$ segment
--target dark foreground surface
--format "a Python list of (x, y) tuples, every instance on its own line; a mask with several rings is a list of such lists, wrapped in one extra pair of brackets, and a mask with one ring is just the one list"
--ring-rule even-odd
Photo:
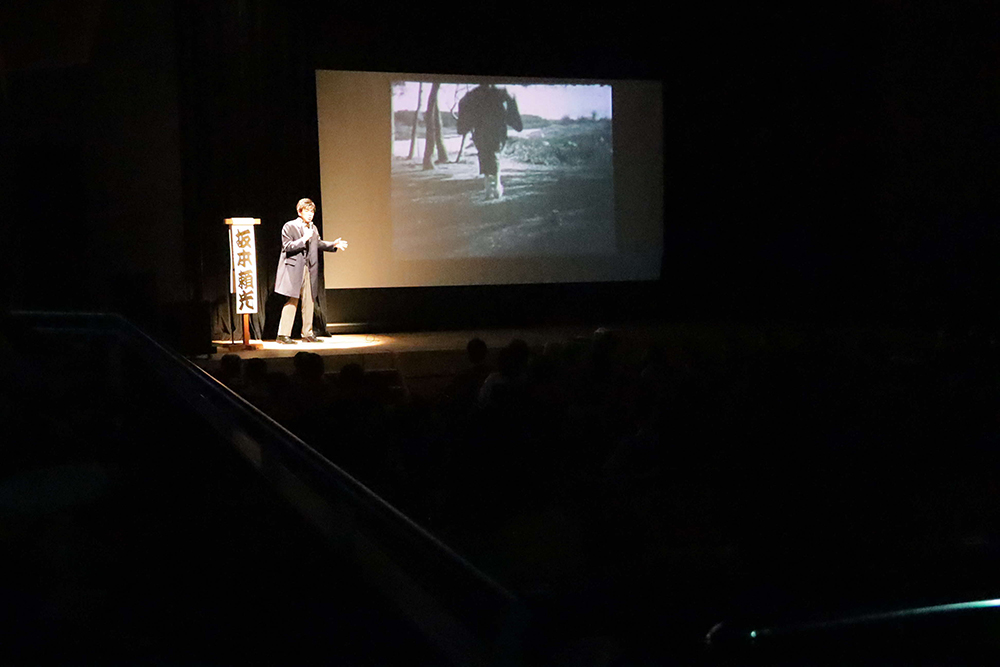
[[(380, 373), (360, 370), (354, 381), (336, 357), (326, 357), (326, 372), (311, 379), (296, 369), (284, 380), (294, 386), (311, 386), (318, 402), (309, 410), (290, 406), (245, 378), (242, 389), (331, 460), (340, 464), (523, 600), (537, 613), (525, 639), (540, 664), (571, 664), (583, 654), (610, 664), (684, 664), (706, 660), (704, 637), (720, 621), (730, 628), (777, 627), (907, 608), (1000, 597), (995, 561), (1000, 552), (997, 427), (997, 344), (982, 328), (929, 330), (768, 323), (751, 325), (670, 325), (639, 335), (625, 325), (607, 336), (536, 338), (518, 353), (514, 341), (491, 350), (482, 369), (465, 362), (433, 365), (430, 354), (387, 394), (374, 383)], [(484, 378), (513, 355), (522, 355), (504, 389), (482, 394)], [(841, 643), (859, 651), (841, 658), (855, 660), (878, 634)], [(885, 650), (914, 657), (911, 634)], [(973, 640), (950, 648), (973, 651)]]
[(260, 476), (215, 438), (210, 428), (181, 407), (147, 370), (94, 341), (62, 340), (57, 349), (34, 340), (14, 340), (18, 354), (4, 357), (5, 371), (13, 365), (30, 372), (0, 394), (6, 435), (0, 458), (0, 663), (32, 665), (183, 664), (215, 665), (340, 664), (442, 664), (443, 658), (427, 647), (415, 630), (359, 581), (350, 564), (332, 555), (310, 527), (264, 484)]
[[(524, 601), (531, 615), (521, 637), (525, 664), (750, 664), (821, 664), (886, 660), (988, 664), (995, 605), (947, 618), (920, 616), (917, 624), (878, 623), (858, 633), (827, 621), (899, 609), (1000, 597), (996, 425), (996, 344), (988, 332), (853, 331), (778, 325), (763, 327), (673, 327), (650, 349), (636, 349), (627, 330), (523, 349), (521, 380), (478, 393), (487, 369), (460, 371), (432, 393), (367, 383), (386, 374), (278, 372), (256, 388), (248, 377), (228, 382)], [(261, 479), (141, 365), (92, 341), (67, 337), (57, 348), (36, 338), (11, 338), (4, 349), (3, 421), (8, 434), (0, 456), (0, 661), (15, 664), (443, 664), (446, 660), (359, 579)], [(704, 636), (721, 620), (731, 653), (705, 652)], [(748, 647), (748, 631), (769, 629), (765, 653)], [(488, 364), (509, 364), (514, 344), (489, 354)], [(937, 636), (936, 654), (920, 649)]]

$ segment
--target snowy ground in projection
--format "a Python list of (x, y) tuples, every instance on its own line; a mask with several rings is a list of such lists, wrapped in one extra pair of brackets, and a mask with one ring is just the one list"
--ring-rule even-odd
[(504, 193), (501, 199), (486, 199), (476, 149), (467, 136), (461, 158), (456, 162), (462, 137), (445, 129), (445, 143), (450, 161), (425, 171), (422, 167), (423, 139), (418, 140), (413, 159), (407, 159), (411, 142), (396, 140), (392, 168), (392, 204), (394, 252), (403, 259), (453, 259), (483, 257), (513, 257), (599, 254), (614, 252), (615, 240), (612, 162), (610, 121), (555, 125), (518, 132), (512, 131), (499, 160)]

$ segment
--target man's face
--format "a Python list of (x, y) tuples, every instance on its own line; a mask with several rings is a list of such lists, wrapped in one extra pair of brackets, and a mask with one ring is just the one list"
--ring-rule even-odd
[(315, 209), (306, 207), (302, 209), (299, 213), (300, 217), (305, 221), (310, 224), (313, 220), (315, 213)]

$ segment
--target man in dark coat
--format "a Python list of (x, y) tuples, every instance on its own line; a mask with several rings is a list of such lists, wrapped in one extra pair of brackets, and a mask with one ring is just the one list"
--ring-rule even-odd
[(277, 269), (275, 293), (288, 297), (281, 314), (278, 330), (277, 342), (285, 344), (295, 343), (290, 337), (297, 307), (301, 296), (302, 302), (302, 341), (307, 342), (319, 342), (312, 332), (313, 314), (313, 303), (319, 292), (318, 267), (319, 251), (335, 252), (346, 249), (348, 244), (340, 238), (332, 242), (323, 241), (313, 223), (316, 207), (310, 199), (304, 198), (297, 203), (298, 218), (285, 223), (282, 230), (282, 250)]
[(470, 130), (478, 152), (480, 171), (485, 177), (484, 188), (488, 199), (502, 197), (503, 191), (499, 173), (498, 154), (506, 143), (508, 126), (520, 132), (523, 127), (516, 101), (505, 89), (489, 84), (474, 88), (460, 100), (457, 124), (458, 134), (467, 134)]

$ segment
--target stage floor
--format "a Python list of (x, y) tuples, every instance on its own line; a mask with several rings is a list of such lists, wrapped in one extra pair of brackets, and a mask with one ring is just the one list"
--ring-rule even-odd
[[(469, 366), (465, 348), (470, 339), (477, 337), (486, 342), (493, 363), (496, 352), (515, 339), (521, 339), (538, 351), (548, 342), (567, 344), (574, 341), (589, 340), (599, 325), (574, 325), (550, 327), (354, 334), (341, 334), (323, 337), (316, 343), (279, 344), (272, 340), (263, 341), (261, 349), (244, 351), (238, 350), (230, 351), (220, 346), (228, 341), (212, 341), (218, 346), (216, 354), (191, 357), (193, 362), (211, 374), (218, 372), (221, 358), (230, 353), (238, 355), (241, 359), (265, 358), (269, 370), (292, 373), (294, 369), (293, 358), (298, 353), (304, 351), (317, 353), (323, 357), (326, 372), (337, 372), (346, 364), (357, 363), (367, 370), (397, 369), (410, 383), (426, 384), (427, 391), (431, 392), (442, 382)], [(640, 354), (649, 342), (668, 339), (678, 334), (676, 325), (631, 325), (609, 327), (621, 335), (629, 350)]]
[[(566, 341), (578, 338), (589, 338), (598, 327), (597, 325), (537, 328), (420, 332), (352, 334), (338, 334), (320, 338), (318, 343), (279, 344), (273, 340), (254, 340), (250, 342), (263, 345), (262, 349), (246, 351), (235, 350), (231, 352), (245, 359), (258, 357), (271, 358), (293, 357), (300, 351), (314, 352), (324, 356), (333, 355), (382, 354), (437, 351), (464, 351), (469, 340), (476, 337), (482, 339), (491, 350), (501, 348), (514, 339), (523, 339), (532, 347), (540, 346), (550, 341)], [(212, 342), (217, 348), (217, 353), (199, 358), (217, 359), (230, 351), (221, 346), (229, 344), (229, 340), (216, 340)]]
[[(302, 351), (314, 352), (324, 357), (325, 372), (337, 372), (349, 363), (356, 363), (366, 370), (396, 369), (416, 388), (422, 385), (430, 394), (450, 377), (468, 367), (466, 345), (474, 336), (484, 340), (490, 350), (489, 363), (495, 363), (496, 353), (514, 339), (522, 339), (537, 352), (549, 342), (566, 344), (590, 339), (600, 324), (563, 326), (351, 334), (339, 334), (321, 338), (319, 342), (282, 345), (272, 340), (264, 341), (261, 349), (231, 352), (243, 359), (265, 358), (269, 370), (293, 373), (295, 355)], [(770, 345), (789, 349), (802, 342), (807, 331), (822, 335), (822, 342), (834, 353), (849, 359), (877, 339), (884, 348), (905, 356), (932, 349), (936, 343), (932, 333), (900, 328), (852, 326), (805, 329), (792, 323), (745, 324), (731, 323), (726, 325), (693, 322), (673, 323), (637, 323), (608, 326), (620, 337), (619, 360), (634, 367), (641, 362), (651, 344), (657, 343), (670, 354), (696, 354), (705, 365), (724, 360), (734, 352), (760, 351)], [(221, 358), (229, 352), (220, 346), (215, 354), (192, 357), (192, 361), (211, 374), (218, 372)], [(327, 325), (335, 331), (338, 325)], [(229, 341), (213, 341), (218, 345)]]

